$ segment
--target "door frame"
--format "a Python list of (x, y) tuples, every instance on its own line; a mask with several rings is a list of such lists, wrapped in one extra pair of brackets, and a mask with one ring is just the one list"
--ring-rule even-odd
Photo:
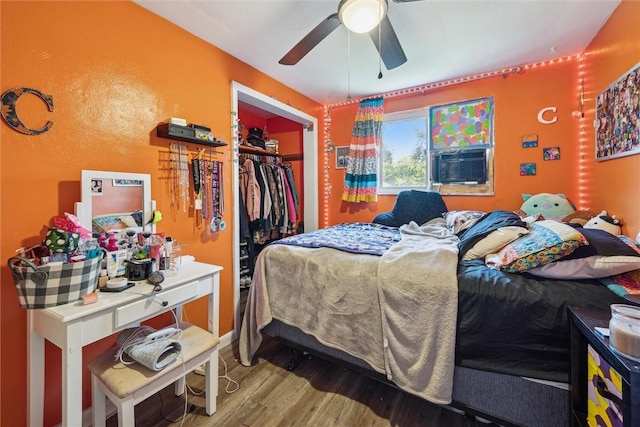
[[(305, 231), (318, 230), (319, 219), (318, 217), (319, 207), (318, 162), (318, 133), (317, 118), (292, 107), (233, 80), (231, 86), (232, 110), (232, 129), (235, 136), (238, 123), (238, 110), (240, 102), (256, 107), (270, 114), (283, 117), (295, 122), (300, 123), (303, 127), (303, 160), (304, 182), (303, 192), (304, 200), (304, 223)], [(229, 343), (233, 342), (239, 337), (242, 308), (239, 304), (240, 298), (240, 258), (239, 195), (238, 186), (239, 178), (237, 159), (239, 141), (234, 140), (232, 157), (234, 161), (232, 169), (233, 201), (234, 210), (233, 263), (234, 318), (234, 327)]]

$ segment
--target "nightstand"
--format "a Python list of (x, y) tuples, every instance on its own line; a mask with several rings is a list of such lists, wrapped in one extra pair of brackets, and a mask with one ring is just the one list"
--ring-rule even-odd
[(613, 426), (636, 427), (640, 426), (640, 363), (621, 356), (613, 352), (609, 346), (609, 339), (596, 332), (595, 327), (608, 328), (611, 312), (587, 308), (569, 307), (569, 315), (571, 322), (571, 374), (573, 427), (594, 426)]

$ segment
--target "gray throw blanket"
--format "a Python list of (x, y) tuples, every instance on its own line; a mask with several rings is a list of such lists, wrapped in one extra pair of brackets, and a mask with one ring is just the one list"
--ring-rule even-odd
[(257, 260), (239, 340), (240, 361), (248, 367), (262, 340), (261, 329), (275, 319), (296, 327), (319, 340), (324, 345), (345, 351), (365, 361), (377, 372), (385, 373), (391, 381), (406, 391), (438, 404), (451, 403), (457, 304), (457, 238), (448, 231), (443, 219), (435, 219), (421, 227), (411, 223), (401, 229), (402, 239), (380, 256), (351, 254), (328, 248), (311, 249), (286, 245), (272, 245), (262, 251)]
[(378, 270), (378, 286), (382, 319), (382, 330), (385, 350), (384, 354), (387, 377), (402, 389), (435, 403), (446, 404), (451, 402), (453, 377), (457, 310), (457, 284), (458, 238), (448, 230), (443, 219), (435, 219), (420, 227), (414, 221), (400, 228), (402, 239), (382, 255)]

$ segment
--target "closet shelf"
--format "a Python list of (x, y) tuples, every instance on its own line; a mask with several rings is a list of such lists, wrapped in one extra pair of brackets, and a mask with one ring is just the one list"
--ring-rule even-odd
[(158, 124), (156, 133), (158, 137), (183, 141), (185, 142), (189, 142), (201, 145), (211, 146), (216, 147), (225, 146), (228, 144), (216, 140), (212, 141), (200, 139), (195, 137), (195, 131), (193, 128), (186, 126), (182, 126), (169, 123), (163, 123), (159, 125)]
[(285, 161), (303, 160), (303, 153), (282, 155), (283, 154), (274, 153), (264, 149), (243, 145), (239, 145), (239, 152), (244, 153), (257, 154), (261, 155), (276, 156), (281, 158)]

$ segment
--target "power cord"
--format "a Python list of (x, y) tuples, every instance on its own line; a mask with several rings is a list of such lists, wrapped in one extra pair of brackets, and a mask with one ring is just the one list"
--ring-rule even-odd
[[(226, 362), (222, 356), (218, 353), (219, 360), (222, 361), (224, 368), (224, 374), (218, 376), (218, 379), (223, 379), (227, 380), (227, 384), (224, 391), (228, 394), (232, 394), (240, 388), (239, 383), (231, 378), (228, 374), (228, 368)], [(199, 375), (204, 375), (205, 373), (203, 367), (198, 367), (194, 372)], [(183, 316), (188, 322), (188, 316), (185, 308), (183, 306)], [(235, 389), (234, 387), (233, 390), (230, 390), (231, 383), (235, 385)], [(197, 395), (204, 393), (203, 392), (197, 393), (199, 394), (193, 393)]]
[[(224, 369), (224, 374), (218, 376), (218, 379), (223, 379), (227, 380), (227, 384), (224, 391), (228, 394), (231, 394), (237, 391), (240, 387), (238, 382), (229, 377), (228, 372), (228, 368), (226, 362), (219, 353), (219, 360), (223, 363)], [(194, 372), (199, 375), (204, 375), (204, 367), (198, 367)], [(236, 387), (230, 390), (230, 388), (232, 384)], [(196, 393), (194, 391), (194, 394), (198, 395), (204, 392)]]
[[(235, 392), (240, 388), (239, 383), (234, 380), (230, 377), (228, 375), (228, 370), (226, 362), (219, 353), (219, 357), (222, 362), (224, 366), (224, 375), (220, 376), (218, 376), (219, 380), (221, 378), (228, 380), (226, 388), (225, 386), (225, 391), (227, 394), (231, 394)], [(236, 387), (232, 390), (229, 389), (229, 388), (233, 383)]]
[[(123, 364), (128, 365), (136, 362), (135, 360), (129, 361), (123, 360), (122, 356), (127, 350), (136, 345), (143, 344), (147, 336), (156, 331), (155, 329), (149, 326), (143, 325), (132, 330), (129, 335), (125, 336), (124, 340), (121, 344), (115, 357), (120, 359)], [(181, 339), (183, 331), (180, 326), (175, 310), (169, 310), (173, 316), (175, 323), (175, 328), (178, 332), (178, 337), (176, 340), (180, 342), (181, 346), (177, 356), (182, 362), (182, 367), (183, 371), (182, 378), (187, 389), (192, 390), (187, 381), (187, 375)], [(181, 419), (181, 427), (184, 424), (188, 410), (188, 393), (185, 389), (184, 396), (184, 410)], [(168, 303), (152, 294), (140, 294), (144, 296), (153, 296), (153, 301), (165, 307)], [(166, 421), (173, 423), (177, 423), (180, 419), (174, 421), (166, 418), (162, 411), (164, 403), (159, 392), (162, 403), (161, 410), (161, 417)], [(121, 336), (127, 331), (125, 329), (116, 340), (119, 341)], [(156, 299), (161, 300), (156, 302)]]
[[(140, 326), (133, 331), (124, 341), (120, 346), (116, 356), (124, 364), (131, 364), (136, 362), (134, 361), (127, 362), (122, 359), (122, 354), (129, 348), (144, 341), (146, 336), (156, 331), (155, 329), (149, 326)], [(195, 392), (191, 387), (187, 381), (187, 375), (183, 352), (182, 353), (182, 345), (178, 357), (182, 360), (183, 378), (187, 391), (185, 389), (184, 409), (182, 417), (177, 420), (169, 420), (163, 413), (164, 402), (161, 393), (159, 393), (162, 404), (160, 414), (164, 421), (174, 423), (181, 422), (180, 426), (183, 426), (189, 409), (188, 402), (188, 391), (195, 395), (202, 395), (206, 390), (199, 392)], [(227, 379), (227, 384), (224, 391), (228, 394), (232, 394), (240, 388), (239, 383), (232, 379), (228, 374), (228, 367), (226, 362), (218, 352), (218, 359), (222, 361), (224, 368), (224, 374), (218, 376), (218, 379)], [(150, 297), (154, 301), (165, 308), (169, 303), (153, 293), (148, 294), (128, 291), (124, 292)], [(179, 336), (177, 340), (180, 341), (182, 333), (175, 310), (171, 309), (170, 311), (174, 317), (175, 327), (179, 332)], [(184, 305), (182, 311), (184, 319), (188, 322), (188, 317)], [(200, 367), (195, 372), (200, 374)], [(154, 287), (154, 291), (159, 291)], [(232, 384), (236, 387), (231, 388)]]

